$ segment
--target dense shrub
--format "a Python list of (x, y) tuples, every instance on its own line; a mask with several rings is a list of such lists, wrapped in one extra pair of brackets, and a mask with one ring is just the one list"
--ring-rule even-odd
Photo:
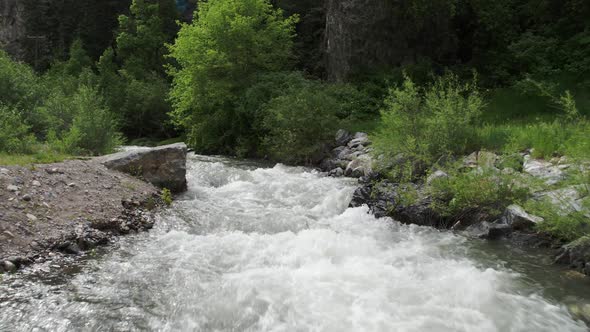
[(200, 3), (195, 22), (183, 25), (174, 44), (170, 47), (171, 55), (177, 62), (180, 67), (169, 70), (174, 80), (171, 95), (174, 107), (172, 115), (175, 122), (186, 129), (189, 143), (200, 152), (235, 153), (236, 147), (250, 132), (253, 119), (250, 114), (237, 114), (238, 102), (251, 85), (255, 84), (260, 74), (288, 69), (293, 61), (292, 49), (296, 18), (284, 18), (282, 11), (273, 8), (269, 0), (216, 0)]
[(60, 133), (52, 132), (50, 135), (50, 143), (66, 153), (75, 154), (87, 154), (98, 155), (112, 152), (114, 148), (121, 144), (122, 140), (120, 135), (117, 131), (117, 124), (113, 115), (104, 105), (104, 101), (94, 88), (85, 86), (81, 86), (78, 90), (71, 98), (68, 113), (73, 114), (72, 122), (68, 127), (67, 131)]
[(408, 76), (401, 87), (392, 88), (382, 111), (382, 123), (373, 138), (377, 154), (382, 154), (385, 166), (401, 155), (407, 160), (415, 164), (431, 164), (441, 157), (453, 154), (461, 154), (466, 152), (475, 133), (475, 128), (484, 104), (477, 90), (475, 83), (460, 83), (456, 75), (449, 74), (445, 76), (436, 78), (432, 84), (423, 89), (417, 86)]
[(288, 94), (274, 98), (265, 106), (263, 126), (268, 132), (264, 139), (263, 145), (265, 149), (273, 159), (289, 163), (309, 163), (318, 162), (325, 144), (333, 140), (333, 136), (339, 125), (337, 114), (339, 107), (339, 101), (322, 87), (318, 82), (293, 91)]
[(456, 171), (450, 172), (449, 177), (436, 179), (438, 180), (433, 181), (429, 189), (434, 201), (433, 208), (444, 216), (450, 216), (458, 218), (466, 214), (482, 214), (493, 216), (500, 214), (507, 206), (513, 203), (525, 201), (529, 194), (529, 190), (527, 185), (521, 183), (519, 179), (513, 175), (501, 174), (492, 170), (481, 170), (477, 171), (462, 172)]
[(30, 127), (24, 124), (20, 112), (15, 109), (5, 105), (0, 104), (0, 152), (9, 153), (30, 153), (32, 150), (35, 143), (35, 139), (30, 131)]

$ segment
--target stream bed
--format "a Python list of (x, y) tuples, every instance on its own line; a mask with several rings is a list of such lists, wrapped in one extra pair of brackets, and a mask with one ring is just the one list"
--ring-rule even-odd
[(159, 214), (155, 228), (151, 232), (120, 238), (116, 244), (90, 253), (65, 265), (38, 264), (13, 275), (4, 275), (0, 282), (0, 331), (386, 331), (587, 331), (587, 326), (568, 311), (568, 307), (590, 303), (590, 283), (550, 264), (546, 253), (520, 250), (502, 242), (488, 243), (429, 228), (401, 225), (388, 219), (376, 219), (364, 208), (347, 208), (357, 183), (354, 179), (330, 178), (305, 168), (265, 165), (227, 158), (189, 155), (188, 172), (189, 190), (175, 201), (172, 208)]

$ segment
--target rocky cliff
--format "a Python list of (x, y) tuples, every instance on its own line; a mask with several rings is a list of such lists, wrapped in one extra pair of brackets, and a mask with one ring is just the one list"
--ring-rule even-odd
[(7, 51), (10, 54), (18, 58), (22, 58), (24, 54), (23, 43), (26, 36), (26, 32), (24, 14), (24, 2), (21, 0), (2, 0), (0, 3), (0, 48)]

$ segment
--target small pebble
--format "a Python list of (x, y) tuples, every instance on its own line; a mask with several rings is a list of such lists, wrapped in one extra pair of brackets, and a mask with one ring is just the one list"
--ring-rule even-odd
[(37, 221), (37, 217), (31, 214), (26, 214), (26, 217), (31, 221)]
[(32, 182), (32, 186), (38, 187), (42, 185), (41, 184), (39, 181), (35, 180), (33, 181)]
[(32, 199), (31, 195), (27, 194), (26, 194), (22, 196), (22, 200), (27, 201), (27, 202), (32, 200)]

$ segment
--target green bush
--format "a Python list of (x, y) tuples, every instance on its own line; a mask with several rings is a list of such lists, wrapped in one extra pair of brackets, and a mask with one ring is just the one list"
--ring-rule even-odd
[(310, 83), (302, 89), (297, 89), (288, 94), (274, 98), (265, 107), (263, 125), (267, 132), (263, 142), (263, 146), (272, 159), (290, 163), (309, 163), (318, 162), (322, 156), (321, 152), (325, 144), (332, 141), (335, 132), (339, 126), (339, 120), (336, 114), (339, 107), (339, 101), (322, 88), (320, 83)]
[(292, 51), (296, 17), (285, 18), (281, 10), (274, 9), (269, 0), (216, 0), (200, 3), (194, 23), (183, 25), (174, 44), (170, 47), (171, 57), (177, 61), (179, 68), (171, 68), (170, 73), (173, 78), (173, 85), (170, 93), (174, 108), (172, 117), (176, 124), (186, 128), (190, 145), (201, 152), (218, 153), (234, 153), (241, 141), (247, 140), (255, 117), (238, 113), (239, 101), (250, 87), (256, 83), (260, 74), (285, 70), (290, 68), (293, 62), (293, 55)]
[(391, 89), (382, 112), (382, 123), (373, 138), (377, 154), (383, 155), (383, 164), (388, 165), (401, 155), (415, 164), (430, 165), (443, 156), (466, 153), (475, 133), (475, 128), (482, 110), (484, 103), (478, 92), (475, 83), (462, 84), (454, 74), (449, 74), (445, 76), (436, 78), (432, 84), (423, 89), (419, 87), (407, 76), (402, 86)]
[(529, 195), (528, 185), (521, 183), (522, 179), (512, 175), (502, 174), (496, 171), (490, 170), (475, 170), (467, 172), (461, 172), (457, 171), (449, 173), (450, 177), (434, 180), (429, 188), (430, 193), (434, 199), (433, 208), (444, 216), (450, 216), (458, 218), (466, 214), (483, 214), (491, 216), (497, 216), (509, 205), (515, 203), (524, 201)]
[(586, 215), (590, 209), (590, 198), (586, 197), (585, 202), (587, 211), (571, 211), (567, 213), (563, 213), (558, 206), (555, 206), (550, 200), (536, 201), (531, 201), (526, 204), (526, 209), (531, 213), (543, 217), (544, 221), (537, 224), (537, 230), (548, 233), (555, 237), (568, 241), (572, 241), (577, 239), (586, 235), (590, 235), (590, 219)]
[(114, 148), (122, 143), (121, 135), (117, 131), (117, 123), (114, 116), (109, 110), (105, 108), (103, 100), (94, 88), (85, 86), (81, 86), (78, 90), (71, 98), (70, 110), (74, 115), (72, 121), (67, 131), (60, 133), (52, 132), (49, 136), (49, 142), (64, 152), (74, 154), (85, 154), (98, 155), (112, 152)]
[(30, 131), (30, 127), (24, 124), (20, 112), (15, 109), (5, 105), (0, 105), (0, 152), (9, 153), (19, 153), (19, 154), (32, 152), (34, 145), (36, 141), (35, 138)]
[(42, 97), (41, 91), (39, 85), (38, 78), (33, 71), (28, 65), (14, 61), (2, 50), (0, 50), (0, 100), (4, 105), (21, 109), (27, 111), (31, 110), (35, 107)]

